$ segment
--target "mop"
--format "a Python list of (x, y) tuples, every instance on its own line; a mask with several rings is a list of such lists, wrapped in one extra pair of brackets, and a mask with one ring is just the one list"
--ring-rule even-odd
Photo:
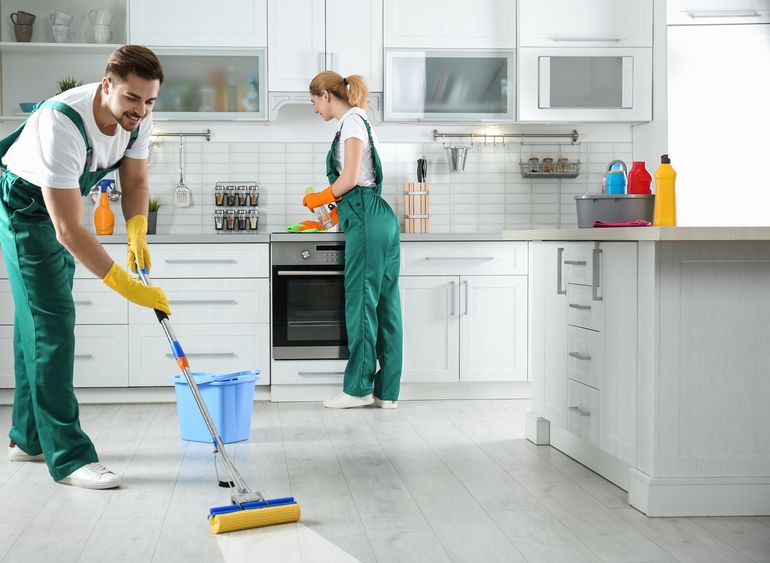
[[(251, 491), (227, 454), (220, 435), (213, 422), (201, 395), (184, 352), (174, 333), (167, 315), (163, 312), (156, 309), (155, 313), (165, 333), (178, 364), (182, 370), (199, 409), (213, 440), (215, 455), (219, 454), (231, 481), (223, 485), (232, 488), (231, 505), (210, 508), (208, 516), (211, 530), (213, 534), (300, 521), (300, 506), (293, 497), (289, 497), (266, 500), (259, 491)], [(136, 267), (142, 282), (146, 285), (151, 285), (147, 270)]]

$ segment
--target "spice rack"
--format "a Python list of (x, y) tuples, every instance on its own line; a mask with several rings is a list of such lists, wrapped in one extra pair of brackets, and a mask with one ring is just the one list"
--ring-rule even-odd
[(527, 162), (519, 161), (522, 176), (528, 178), (575, 178), (579, 175), (580, 169), (580, 161), (570, 161), (565, 158), (559, 158), (556, 162), (552, 158), (546, 157), (541, 161), (534, 157)]
[(213, 213), (215, 230), (219, 234), (226, 234), (250, 232), (258, 231), (259, 215), (258, 211), (259, 191), (259, 185), (252, 181), (222, 181), (215, 184), (214, 193), (214, 200), (216, 208)]

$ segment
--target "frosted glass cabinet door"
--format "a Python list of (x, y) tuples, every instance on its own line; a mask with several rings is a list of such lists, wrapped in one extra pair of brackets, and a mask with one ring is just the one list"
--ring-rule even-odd
[(457, 120), (514, 120), (514, 92), (515, 84), (514, 51), (393, 51), (386, 51), (385, 94), (385, 120), (408, 120), (421, 119), (438, 121)]
[(171, 50), (156, 51), (164, 70), (165, 80), (154, 109), (155, 119), (238, 119), (255, 120), (266, 119), (267, 104), (265, 63), (266, 57), (264, 50), (244, 51), (215, 51), (203, 54), (199, 51)]

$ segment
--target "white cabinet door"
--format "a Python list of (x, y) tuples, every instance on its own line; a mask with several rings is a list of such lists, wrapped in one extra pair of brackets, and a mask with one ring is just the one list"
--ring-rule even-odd
[(73, 380), (75, 388), (90, 387), (127, 387), (129, 382), (128, 371), (128, 358), (129, 354), (128, 335), (128, 327), (124, 325), (77, 325), (75, 329), (74, 375)]
[(384, 23), (386, 48), (432, 48), (471, 49), (514, 49), (516, 45), (516, 2), (508, 0), (474, 0), (471, 4), (461, 0), (389, 0), (385, 2)]
[(601, 46), (652, 47), (653, 0), (583, 0), (579, 2), (565, 2), (561, 0), (519, 0), (520, 46), (525, 47), (552, 46)]
[(326, 67), (325, 54), (325, 0), (268, 0), (268, 26), (270, 31), (268, 38), (268, 85), (270, 91), (296, 91), (307, 92), (310, 82), (315, 75)]
[(355, 74), (363, 75), (371, 92), (382, 92), (383, 36), (383, 0), (358, 0), (354, 2), (347, 0), (326, 0), (326, 67), (344, 76)]
[(267, 0), (229, 0), (225, 3), (214, 4), (208, 0), (129, 0), (129, 35), (132, 43), (154, 46), (229, 47), (265, 47), (267, 43)]
[(420, 276), (416, 277), (402, 276), (399, 281), (404, 332), (403, 363), (402, 382), (426, 382), (459, 381), (459, 281), (457, 277), (430, 276)]
[(765, 23), (770, 22), (770, 0), (667, 0), (667, 25), (688, 25)]
[(601, 252), (598, 254), (601, 290), (604, 302), (603, 351), (603, 376), (599, 393), (599, 447), (614, 457), (632, 465), (636, 464), (637, 404), (637, 243), (628, 242), (600, 243)]
[(563, 262), (565, 254), (574, 248), (574, 245), (558, 242), (539, 243), (534, 251), (542, 254), (544, 258), (544, 275), (542, 283), (544, 296), (544, 304), (542, 308), (543, 321), (542, 325), (543, 339), (544, 416), (559, 427), (566, 427), (566, 403), (567, 341), (567, 319), (566, 282)]
[(527, 379), (527, 278), (523, 276), (473, 276), (460, 278), (460, 381), (514, 381)]

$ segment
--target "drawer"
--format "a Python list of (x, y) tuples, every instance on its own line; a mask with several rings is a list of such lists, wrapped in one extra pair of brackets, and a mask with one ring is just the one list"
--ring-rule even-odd
[[(195, 279), (175, 279), (159, 280), (156, 285), (163, 288), (170, 303), (173, 325), (209, 323), (218, 324), (268, 323), (270, 300), (268, 279), (236, 279), (215, 280)], [(158, 324), (155, 315), (146, 308), (130, 304), (130, 324)]]
[(126, 387), (128, 383), (128, 327), (117, 325), (89, 325), (75, 327), (75, 336), (74, 387)]
[(209, 244), (151, 244), (152, 262), (152, 279), (175, 278), (220, 278), (269, 277), (269, 244), (228, 244), (213, 243)]
[(604, 318), (603, 301), (593, 301), (593, 287), (576, 284), (567, 284), (567, 324), (597, 331), (603, 330)]
[(568, 378), (567, 383), (567, 403), (568, 407), (567, 416), (567, 430), (577, 436), (586, 440), (594, 445), (598, 446), (598, 424), (599, 414), (598, 410), (599, 400), (599, 391)]
[(345, 368), (348, 360), (273, 360), (271, 367), (271, 381), (272, 385), (285, 384), (342, 384)]
[[(257, 385), (266, 385), (270, 383), (269, 372), (270, 358), (269, 323), (259, 324), (204, 324), (174, 325), (175, 333), (187, 356), (193, 372), (229, 373), (257, 369), (261, 371)], [(153, 325), (131, 325), (129, 333), (129, 344), (131, 352), (129, 359), (130, 386), (172, 386), (171, 377), (180, 373), (161, 327), (157, 322)]]
[[(78, 325), (105, 325), (109, 324), (124, 325), (128, 323), (128, 304), (127, 300), (96, 279), (81, 279), (74, 279), (73, 290), (73, 298), (76, 310), (76, 321)], [(9, 282), (0, 280), (0, 325), (14, 325), (14, 305)]]
[(595, 243), (580, 243), (566, 246), (562, 256), (562, 270), (565, 283), (571, 283), (587, 285), (591, 286), (594, 282), (593, 262)]
[(569, 326), (567, 340), (567, 377), (580, 382), (599, 390), (603, 372), (603, 352), (604, 338), (602, 333), (577, 327)]
[(401, 244), (401, 275), (526, 275), (528, 267), (528, 244), (524, 242), (486, 242), (482, 243), (470, 242), (435, 242), (431, 243), (415, 242), (406, 242)]

